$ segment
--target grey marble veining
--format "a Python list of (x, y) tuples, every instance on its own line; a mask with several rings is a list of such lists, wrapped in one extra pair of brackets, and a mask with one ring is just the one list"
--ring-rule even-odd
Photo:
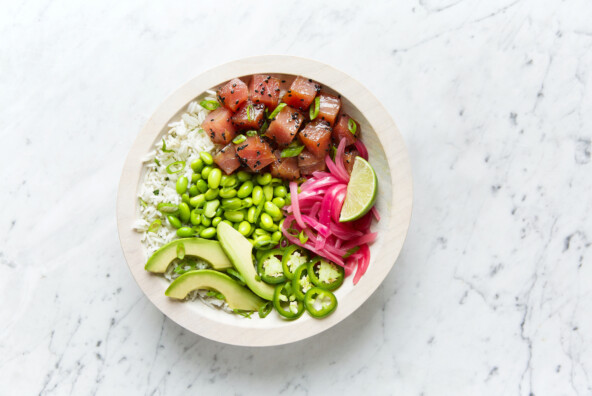
[[(0, 395), (106, 394), (340, 394), (459, 395), (592, 395), (592, 199), (592, 23), (592, 4), (588, 1), (516, 0), (512, 1), (420, 0), (416, 1), (240, 2), (187, 2), (183, 3), (36, 1), (3, 3), (0, 7), (0, 131), (4, 145), (0, 165)], [(145, 299), (129, 273), (120, 250), (115, 223), (116, 188), (124, 159), (138, 131), (158, 104), (179, 85), (208, 68), (239, 57), (265, 53), (293, 54), (315, 58), (344, 70), (372, 90), (393, 115), (408, 145), (414, 173), (415, 201), (411, 228), (401, 256), (381, 287), (356, 313), (328, 332), (293, 345), (263, 349), (224, 346), (189, 333), (167, 319)]]

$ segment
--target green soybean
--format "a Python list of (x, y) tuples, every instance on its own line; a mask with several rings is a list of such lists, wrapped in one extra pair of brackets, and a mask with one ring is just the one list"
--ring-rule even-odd
[(251, 208), (249, 207), (253, 206), (253, 202), (251, 197), (247, 197), (243, 199), (242, 204), (244, 208)]
[(274, 245), (278, 244), (281, 239), (282, 235), (283, 234), (279, 231), (275, 231), (271, 236), (271, 240)]
[(252, 196), (253, 204), (255, 205), (259, 205), (263, 200), (263, 191), (262, 187), (258, 186), (253, 187)]
[(168, 215), (167, 218), (171, 226), (177, 229), (181, 227), (181, 222), (179, 218), (173, 215)]
[(190, 166), (195, 173), (200, 173), (204, 166), (204, 163), (202, 159), (200, 158), (191, 162)]
[(204, 211), (204, 215), (208, 218), (212, 218), (215, 217), (216, 211), (220, 205), (220, 201), (218, 200), (211, 200), (213, 201), (208, 201), (205, 205)]
[(205, 193), (204, 195), (206, 200), (209, 201), (213, 200), (217, 198), (219, 194), (219, 189), (208, 189)]
[(269, 235), (262, 235), (255, 238), (253, 243), (254, 247), (259, 249), (264, 248), (262, 249), (270, 248), (271, 246), (271, 239)]
[(212, 169), (208, 176), (208, 185), (211, 189), (215, 189), (219, 187), (220, 185), (222, 174), (221, 170), (217, 168), (213, 168), (215, 169)]
[(206, 166), (202, 169), (201, 174), (202, 178), (207, 180), (208, 177), (210, 172), (212, 171), (213, 167), (209, 166)]
[(236, 189), (232, 188), (225, 187), (220, 190), (220, 197), (223, 198), (232, 198), (236, 196), (237, 194), (237, 193)]
[(273, 220), (278, 221), (280, 220), (282, 215), (280, 210), (274, 203), (270, 202), (265, 202), (264, 206), (264, 210)]
[(176, 190), (178, 194), (182, 194), (186, 192), (188, 185), (188, 179), (186, 176), (182, 176), (178, 178), (176, 184)]
[(207, 191), (208, 187), (206, 181), (202, 179), (199, 179), (195, 184), (200, 193), (204, 193)]
[(219, 217), (214, 217), (212, 220), (212, 226), (217, 227), (218, 225), (222, 220), (222, 218), (218, 216)]
[(199, 194), (199, 191), (196, 185), (192, 185), (189, 189), (189, 193), (190, 197), (191, 197), (195, 196)]
[(189, 204), (190, 202), (190, 205), (196, 208), (201, 206), (206, 200), (205, 196), (204, 194), (200, 194), (191, 198)]
[(285, 199), (281, 197), (274, 197), (271, 202), (280, 208), (284, 207), (286, 204)]
[(215, 214), (216, 218), (217, 217), (223, 216), (222, 215), (224, 211), (222, 207), (220, 206), (219, 206), (216, 211)]
[(222, 220), (221, 222), (225, 223), (231, 226), (233, 226), (232, 222), (228, 220), (224, 219), (226, 220)]
[(226, 180), (222, 183), (222, 186), (225, 187), (233, 188), (237, 186), (238, 184), (238, 180), (236, 176), (234, 175), (229, 175), (231, 176), (227, 176)]
[(208, 239), (213, 238), (216, 234), (216, 228), (212, 227), (207, 227), (209, 228), (206, 228), (200, 232), (200, 237)]
[(282, 180), (278, 178), (272, 178), (270, 183), (273, 185), (275, 185), (282, 184)]
[(183, 202), (189, 204), (190, 200), (190, 198), (188, 194), (185, 193), (181, 195), (182, 201)]
[(256, 176), (256, 181), (259, 185), (263, 186), (269, 184), (271, 181), (272, 177), (270, 173), (264, 173)]
[(238, 223), (243, 221), (245, 216), (243, 212), (241, 211), (227, 211), (223, 213), (225, 218), (226, 219), (234, 223)]
[(194, 230), (190, 227), (185, 226), (180, 228), (176, 231), (177, 236), (182, 237), (190, 237), (194, 235), (195, 234)]
[(228, 198), (226, 199), (222, 199), (222, 207), (226, 210), (237, 210), (239, 209), (243, 206), (243, 202), (238, 198)]
[(238, 230), (243, 236), (247, 236), (250, 232), (251, 231), (251, 227), (250, 223), (246, 221), (242, 221), (239, 225)]
[(260, 222), (261, 228), (265, 229), (266, 230), (272, 230), (274, 223), (273, 225), (273, 220), (271, 216), (267, 213), (262, 213), (260, 218)]
[(200, 152), (200, 157), (203, 162), (207, 165), (212, 165), (214, 161), (213, 162), (213, 158), (211, 154), (207, 152)]
[(190, 221), (192, 225), (196, 226), (201, 224), (201, 214), (196, 211), (197, 210), (192, 210), (190, 216)]
[(274, 189), (274, 196), (276, 197), (280, 197), (282, 198), (286, 196), (287, 192), (287, 190), (285, 186), (279, 185), (281, 186), (276, 186)]
[(250, 223), (255, 223), (256, 220), (255, 215), (257, 208), (253, 206), (248, 209), (247, 216), (247, 221)]
[(256, 228), (253, 234), (257, 237), (263, 235), (270, 235), (269, 232), (266, 231), (260, 228)]
[(278, 227), (281, 231), (282, 230), (283, 224), (285, 219), (281, 219), (278, 225)]
[(202, 216), (201, 223), (201, 225), (208, 227), (211, 225), (211, 219), (208, 218), (204, 216)]
[(239, 171), (237, 174), (238, 179), (240, 182), (244, 182), (251, 179), (251, 174), (245, 171)]
[(202, 230), (206, 228), (206, 227), (202, 225), (200, 225), (196, 226), (192, 227), (192, 228), (195, 232), (196, 235), (200, 235), (199, 234)]
[(262, 188), (265, 199), (265, 201), (271, 201), (273, 198), (273, 188), (271, 185), (267, 185)]
[(191, 176), (191, 182), (196, 184), (197, 180), (201, 179), (201, 175), (200, 173), (196, 173)]
[(245, 198), (251, 195), (254, 187), (253, 182), (249, 180), (244, 182), (239, 189), (236, 195), (240, 198)]
[(181, 221), (185, 223), (189, 222), (190, 216), (190, 209), (187, 203), (183, 202), (179, 204), (179, 216)]

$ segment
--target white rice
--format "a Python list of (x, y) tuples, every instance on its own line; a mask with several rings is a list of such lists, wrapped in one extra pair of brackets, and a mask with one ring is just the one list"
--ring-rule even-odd
[[(167, 150), (174, 150), (164, 153), (162, 139), (155, 144), (154, 150), (148, 153), (144, 159), (145, 176), (142, 184), (139, 189), (138, 198), (140, 202), (140, 208), (139, 217), (134, 224), (134, 230), (142, 234), (141, 241), (145, 249), (146, 257), (150, 256), (163, 245), (177, 238), (176, 231), (156, 208), (159, 203), (172, 203), (177, 205), (182, 201), (176, 190), (176, 182), (179, 177), (184, 176), (191, 180), (192, 171), (190, 165), (193, 160), (197, 159), (201, 151), (213, 152), (215, 146), (200, 127), (209, 111), (201, 106), (197, 100), (191, 102), (178, 121), (168, 124), (169, 130), (163, 137)], [(193, 300), (200, 299), (209, 306), (232, 312), (227, 303), (214, 297), (206, 296), (207, 291), (199, 290), (189, 294), (187, 300)], [(167, 166), (176, 161), (185, 161), (185, 167), (180, 173), (168, 174), (166, 170)], [(180, 263), (176, 259), (169, 267), (164, 275), (167, 280), (171, 281), (179, 275), (173, 271)], [(149, 227), (156, 220), (160, 220), (162, 224), (157, 232), (148, 232)], [(215, 92), (207, 90), (205, 100), (216, 101)], [(196, 268), (201, 269), (210, 267), (206, 262), (198, 262)]]

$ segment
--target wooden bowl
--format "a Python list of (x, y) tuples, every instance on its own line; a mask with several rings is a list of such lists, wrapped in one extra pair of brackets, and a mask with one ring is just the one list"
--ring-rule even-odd
[[(181, 87), (162, 103), (148, 121), (136, 139), (125, 162), (120, 182), (117, 203), (117, 215), (119, 236), (127, 263), (137, 283), (149, 299), (169, 318), (189, 330), (204, 337), (224, 343), (248, 346), (269, 346), (294, 342), (327, 330), (355, 311), (378, 287), (391, 269), (401, 250), (410, 222), (412, 207), (412, 175), (406, 147), (398, 129), (386, 110), (368, 90), (348, 75), (320, 62), (291, 56), (257, 56), (227, 63), (203, 73)], [(205, 92), (233, 78), (259, 73), (268, 73), (305, 76), (319, 82), (323, 87), (342, 95), (343, 109), (361, 124), (362, 138), (370, 153), (370, 160), (379, 178), (379, 191), (376, 203), (382, 219), (372, 227), (379, 232), (378, 239), (371, 246), (371, 260), (368, 270), (355, 287), (350, 276), (336, 293), (339, 305), (333, 314), (322, 320), (315, 319), (306, 314), (294, 321), (283, 320), (274, 312), (265, 319), (259, 319), (255, 313), (252, 320), (213, 309), (200, 302), (180, 302), (163, 295), (168, 283), (163, 277), (154, 275), (144, 270), (147, 258), (140, 240), (141, 234), (132, 230), (133, 224), (139, 214), (137, 191), (144, 174), (142, 159), (167, 130), (168, 123), (179, 118), (190, 102)]]

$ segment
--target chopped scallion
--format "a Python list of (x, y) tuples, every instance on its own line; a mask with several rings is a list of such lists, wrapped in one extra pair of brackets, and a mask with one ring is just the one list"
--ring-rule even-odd
[(185, 248), (183, 243), (179, 243), (176, 250), (177, 258), (181, 260), (185, 257)]
[(286, 148), (281, 151), (281, 158), (286, 158), (295, 157), (297, 156), (303, 151), (304, 147), (303, 145), (299, 145), (301, 146), (289, 147)]
[(305, 231), (301, 231), (298, 237), (301, 243), (304, 244), (308, 241), (309, 237), (303, 232)]
[(148, 232), (157, 233), (160, 228), (162, 224), (161, 220), (157, 219), (150, 224), (150, 225), (148, 229)]
[(246, 137), (242, 134), (237, 135), (232, 141), (235, 144), (239, 144), (245, 141), (246, 139)]
[(170, 203), (159, 203), (157, 206), (157, 210), (161, 212), (162, 213), (170, 214), (175, 213), (178, 211), (178, 206), (174, 204)]
[(167, 150), (166, 144), (164, 138), (162, 140), (162, 146), (161, 150), (166, 153), (173, 152), (175, 151), (173, 150)]
[(347, 251), (345, 255), (343, 255), (343, 257), (344, 259), (349, 257), (360, 249), (360, 247), (359, 246), (355, 246)]
[(211, 100), (204, 100), (200, 102), (200, 106), (201, 106), (206, 109), (211, 111), (217, 109), (220, 105), (217, 101)]
[(159, 165), (160, 167), (160, 161), (156, 158), (155, 157), (154, 161), (158, 167)]
[(268, 119), (273, 119), (283, 108), (287, 106), (287, 104), (285, 103), (280, 103), (275, 109), (268, 117)]
[(246, 109), (247, 115), (247, 117), (249, 121), (253, 121), (253, 119), (251, 115), (252, 109), (253, 111), (253, 106), (250, 104), (249, 104)]
[(310, 120), (314, 120), (318, 115), (320, 110), (320, 97), (317, 96), (314, 101), (314, 103), (310, 105), (309, 112)]
[(170, 164), (166, 167), (166, 170), (168, 174), (172, 174), (181, 172), (185, 167), (185, 161), (177, 161)]
[(251, 130), (245, 133), (247, 134), (245, 135), (250, 136), (257, 136), (258, 134), (258, 132), (254, 130)]
[(356, 134), (357, 129), (357, 125), (355, 121), (351, 118), (348, 121), (348, 128), (350, 132), (354, 135)]

